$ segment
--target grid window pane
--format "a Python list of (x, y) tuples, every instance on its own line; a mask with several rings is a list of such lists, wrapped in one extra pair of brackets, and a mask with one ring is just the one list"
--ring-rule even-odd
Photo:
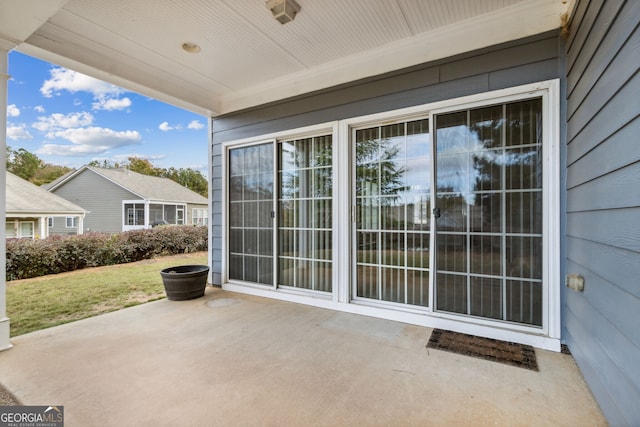
[(482, 277), (472, 277), (470, 289), (470, 314), (477, 316), (499, 319), (503, 319), (502, 310), (502, 301), (503, 297), (502, 286), (502, 280)]

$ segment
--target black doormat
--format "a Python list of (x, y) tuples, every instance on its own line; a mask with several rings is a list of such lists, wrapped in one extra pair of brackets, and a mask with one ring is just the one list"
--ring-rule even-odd
[(535, 352), (531, 346), (497, 340), (437, 329), (434, 329), (426, 347), (474, 357), (518, 367), (529, 369), (534, 371), (538, 371)]

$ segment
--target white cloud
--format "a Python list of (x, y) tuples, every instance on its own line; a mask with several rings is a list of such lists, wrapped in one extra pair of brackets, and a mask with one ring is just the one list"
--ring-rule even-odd
[(160, 124), (158, 128), (162, 131), (168, 131), (176, 129), (176, 128), (169, 125), (167, 121), (165, 121)]
[(126, 98), (108, 98), (110, 99), (103, 98), (99, 98), (98, 101), (92, 104), (92, 109), (97, 110), (106, 110), (108, 111), (125, 109), (131, 106), (132, 102), (129, 98), (125, 97)]
[(34, 110), (39, 113), (43, 113), (45, 112), (45, 108), (43, 106), (39, 105), (35, 107), (34, 106)]
[[(96, 102), (92, 104), (92, 108), (96, 110), (119, 110), (127, 108), (131, 105), (131, 100), (127, 98), (120, 99), (118, 98), (125, 90), (117, 86), (65, 68), (59, 67), (55, 67), (50, 70), (51, 78), (45, 81), (40, 89), (43, 96), (50, 97), (60, 94), (60, 92), (65, 90), (71, 93), (82, 92), (86, 92), (92, 94)], [(81, 100), (75, 98), (73, 102), (76, 105), (81, 104)]]
[(68, 69), (60, 67), (55, 67), (50, 70), (51, 79), (45, 81), (40, 90), (43, 96), (50, 97), (64, 90), (74, 93), (81, 91), (91, 93), (95, 98), (106, 97), (115, 97), (122, 93), (124, 90), (116, 86)]
[(92, 154), (98, 154), (103, 153), (109, 149), (105, 147), (96, 147), (84, 145), (79, 146), (71, 145), (47, 144), (43, 144), (41, 148), (36, 151), (36, 154), (41, 155), (70, 156), (79, 156), (79, 157)]
[(204, 125), (197, 120), (194, 120), (190, 122), (187, 127), (190, 129), (197, 130), (204, 128)]
[(71, 113), (67, 114), (55, 113), (48, 116), (44, 116), (38, 117), (38, 121), (32, 124), (32, 127), (43, 132), (50, 132), (70, 128), (75, 128), (83, 126), (87, 126), (93, 123), (93, 115), (87, 112), (78, 112), (76, 113)]
[(16, 106), (15, 104), (12, 104), (7, 106), (7, 117), (16, 117), (20, 116), (20, 111)]
[(23, 125), (13, 126), (8, 126), (6, 132), (7, 138), (17, 141), (18, 140), (22, 140), (33, 139), (33, 137), (26, 128), (24, 124)]
[(67, 129), (51, 132), (46, 136), (53, 138), (62, 138), (69, 141), (74, 145), (52, 144), (44, 144), (37, 152), (37, 154), (46, 155), (75, 156), (81, 156), (89, 154), (98, 154), (103, 153), (111, 149), (136, 144), (142, 139), (140, 134), (136, 131), (116, 131), (111, 129), (98, 127), (88, 127), (84, 128)]

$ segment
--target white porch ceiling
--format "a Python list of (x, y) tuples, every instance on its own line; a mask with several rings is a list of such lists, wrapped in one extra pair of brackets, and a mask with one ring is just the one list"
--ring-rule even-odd
[[(222, 114), (387, 72), (428, 61), (559, 28), (562, 16), (573, 2), (562, 0), (297, 0), (302, 9), (293, 22), (281, 26), (265, 7), (265, 0), (18, 0), (0, 0), (0, 48), (17, 50), (205, 115)], [(201, 46), (201, 53), (187, 53), (180, 46), (185, 42), (195, 42)]]

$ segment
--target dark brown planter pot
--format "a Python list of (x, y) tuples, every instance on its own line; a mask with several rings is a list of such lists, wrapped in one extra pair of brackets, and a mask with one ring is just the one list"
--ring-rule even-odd
[(164, 269), (160, 272), (165, 290), (168, 299), (174, 301), (180, 301), (198, 298), (203, 296), (206, 286), (209, 267), (204, 265), (184, 265), (182, 266), (177, 266)]

